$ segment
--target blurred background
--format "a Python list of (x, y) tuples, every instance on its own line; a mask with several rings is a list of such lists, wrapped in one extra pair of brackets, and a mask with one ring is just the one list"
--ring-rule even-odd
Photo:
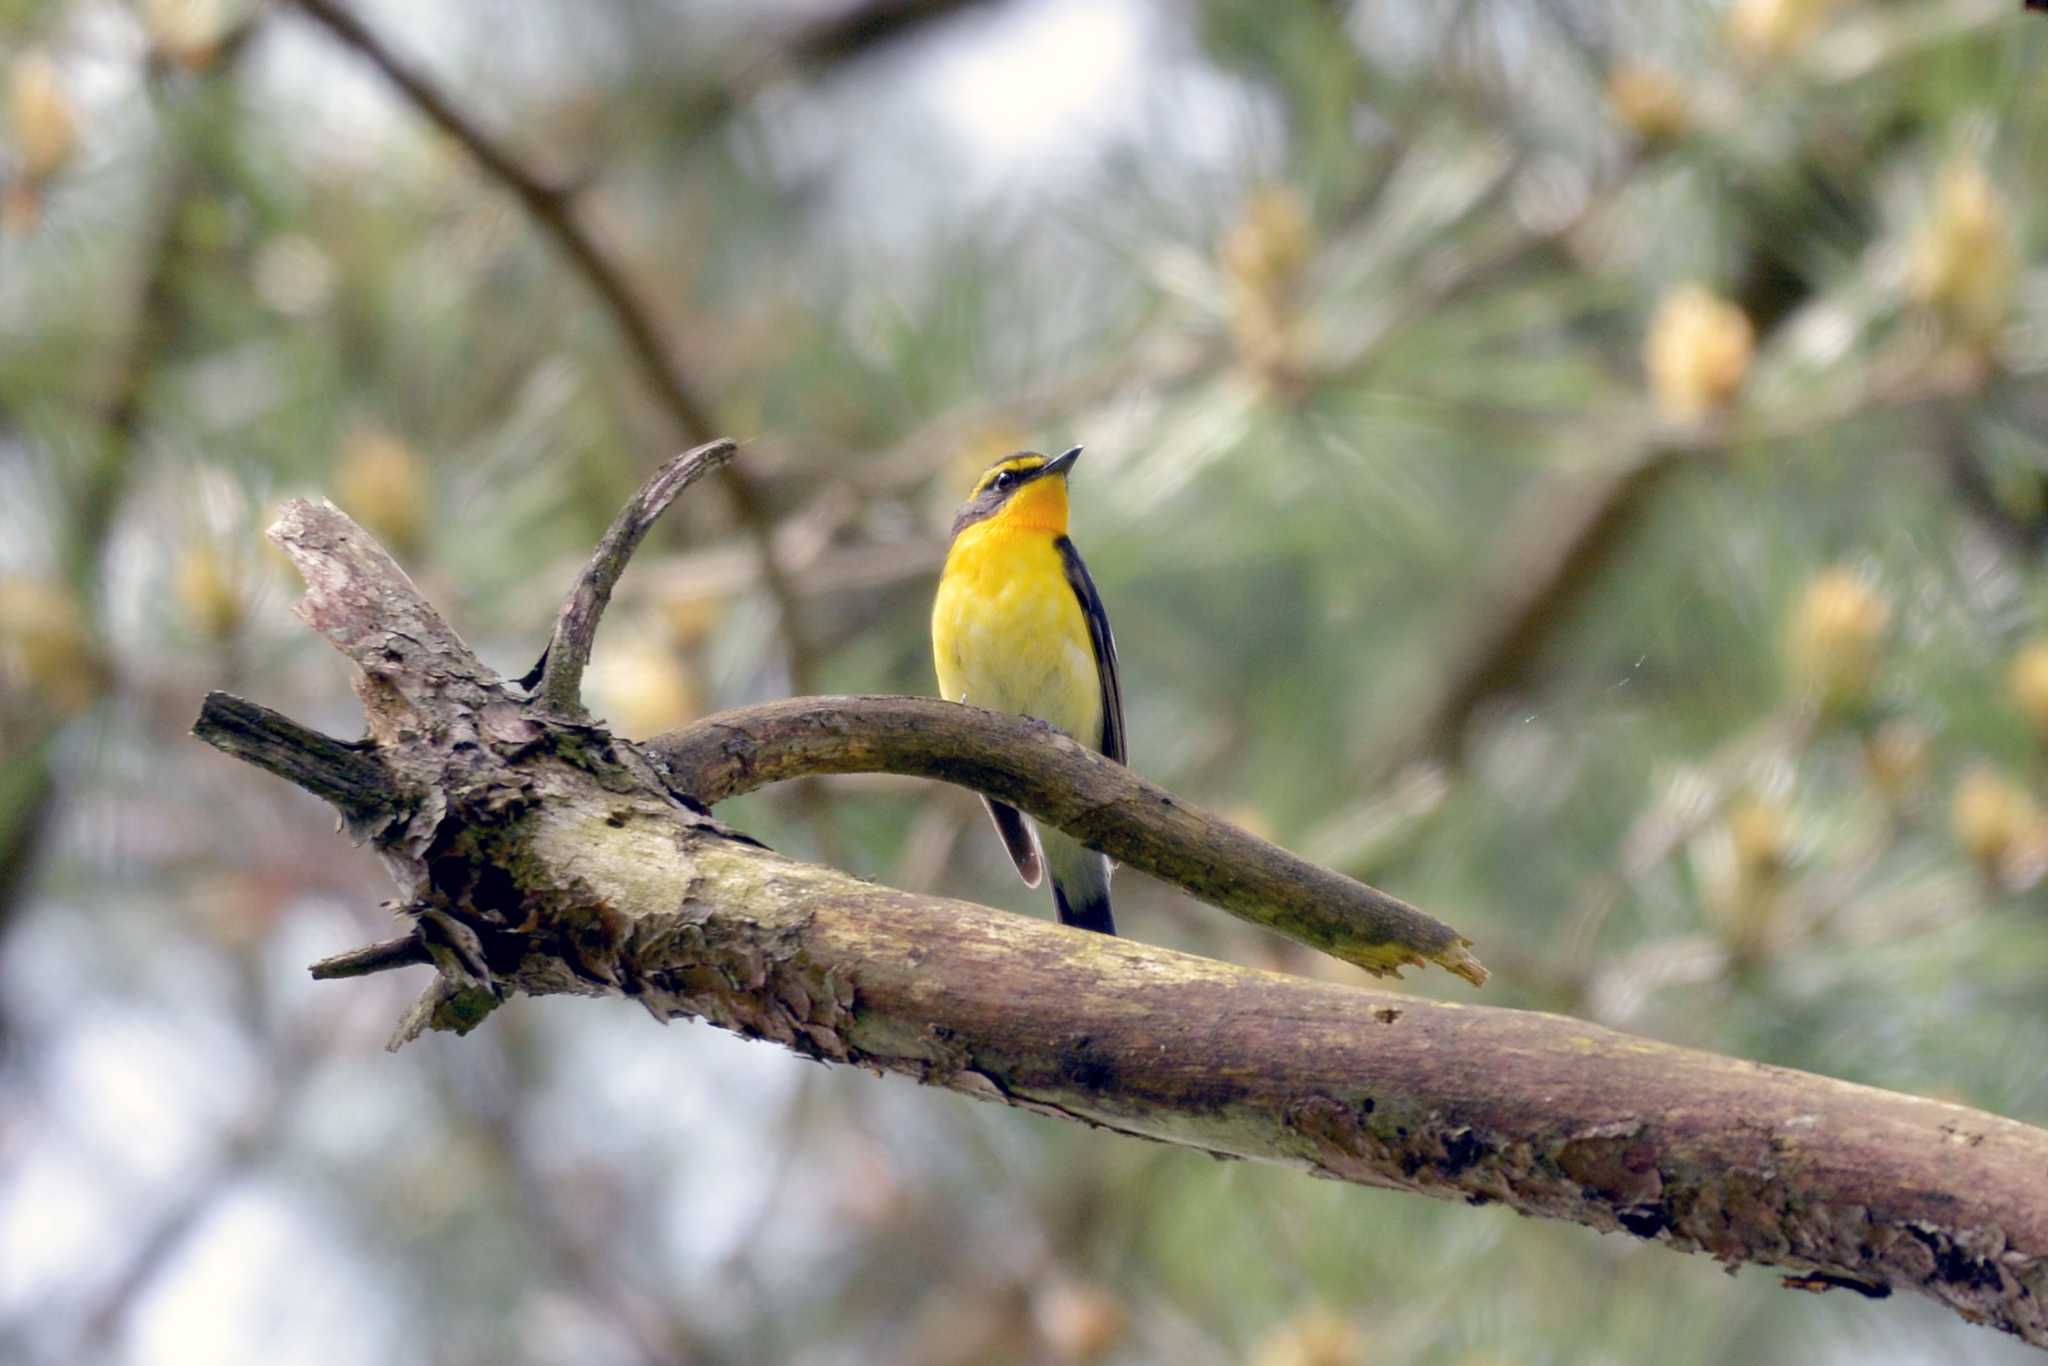
[[(2047, 21), (2010, 0), (1363, 0), (470, 1), (0, 0), (0, 1359), (15, 1363), (772, 1362), (1612, 1363), (2022, 1361), (2017, 1347), (1915, 1299), (1814, 1298), (1627, 1238), (1216, 1162), (849, 1072), (607, 1001), (514, 1001), (474, 1036), (382, 1050), (423, 971), (315, 985), (307, 962), (389, 933), (387, 877), (315, 801), (188, 738), (202, 692), (229, 688), (344, 736), (360, 725), (344, 662), (289, 615), (297, 585), (260, 534), (284, 496), (330, 495), (382, 538), (487, 660), (516, 675), (536, 656), (560, 595), (620, 500), (667, 454), (714, 431), (744, 440), (743, 479), (691, 492), (633, 563), (598, 643), (593, 705), (630, 736), (792, 691), (930, 691), (926, 614), (950, 509), (993, 455), (1084, 443), (1074, 529), (1119, 629), (1136, 768), (1197, 802), (1450, 919), (1496, 972), (1483, 997), (2048, 1123), (2048, 761)], [(720, 813), (779, 848), (895, 884), (1042, 915), (964, 791), (877, 778), (756, 794)], [(1347, 980), (1351, 972), (1125, 872), (1117, 889), (1126, 934), (1234, 961)], [(422, 101), (390, 82), (348, 17), (432, 88)], [(1406, 989), (1480, 1000), (1439, 972)]]

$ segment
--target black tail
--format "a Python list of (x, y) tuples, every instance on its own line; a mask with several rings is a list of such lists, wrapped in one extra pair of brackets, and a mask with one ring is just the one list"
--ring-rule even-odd
[(1052, 886), (1059, 921), (1064, 924), (1111, 935), (1116, 934), (1109, 898), (1106, 887), (1099, 891), (1091, 889), (1075, 889), (1079, 904), (1071, 903), (1066, 890), (1056, 878)]
[(1041, 862), (1038, 849), (1022, 814), (1015, 808), (984, 796), (983, 801), (1020, 876), (1028, 887), (1037, 887), (1041, 879)]

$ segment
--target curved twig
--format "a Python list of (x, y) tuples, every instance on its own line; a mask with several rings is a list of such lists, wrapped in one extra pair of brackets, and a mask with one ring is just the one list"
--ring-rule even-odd
[(944, 780), (1015, 805), (1111, 857), (1170, 882), (1213, 905), (1380, 975), (1431, 960), (1478, 986), (1488, 974), (1456, 931), (1388, 894), (1299, 857), (1195, 808), (1040, 722), (933, 699), (893, 696), (796, 698), (729, 711), (646, 742), (644, 748), (666, 766), (675, 788), (708, 805), (783, 780), (827, 774), (886, 772)]
[(608, 528), (560, 612), (549, 646), (525, 681), (546, 711), (563, 716), (581, 716), (580, 684), (590, 656), (596, 628), (622, 571), (650, 527), (684, 489), (714, 470), (727, 468), (738, 447), (733, 441), (721, 439), (698, 446), (671, 459), (629, 499)]

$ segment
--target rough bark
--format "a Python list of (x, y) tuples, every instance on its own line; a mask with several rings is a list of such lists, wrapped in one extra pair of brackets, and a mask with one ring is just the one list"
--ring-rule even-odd
[[(1336, 1179), (1516, 1209), (1792, 1271), (1801, 1288), (1923, 1292), (1967, 1316), (2048, 1346), (2048, 1132), (1971, 1110), (1627, 1037), (1564, 1017), (1452, 1005), (1257, 972), (949, 900), (905, 893), (776, 855), (716, 822), (675, 780), (686, 771), (709, 798), (773, 773), (844, 771), (864, 745), (873, 767), (898, 767), (901, 738), (882, 703), (803, 701), (771, 717), (827, 707), (844, 722), (779, 748), (715, 729), (651, 753), (549, 709), (483, 667), (374, 543), (330, 505), (292, 503), (275, 531), (310, 583), (301, 614), (356, 662), (372, 740), (364, 747), (321, 740), (233, 698), (209, 698), (199, 732), (242, 757), (345, 802), (351, 824), (387, 857), (416, 928), (409, 940), (345, 956), (354, 972), (431, 959), (438, 977), (401, 1036), (429, 1026), (466, 1031), (509, 992), (632, 996), (657, 1018), (693, 1017), (824, 1060), (901, 1073), (972, 1096), (1229, 1157), (1267, 1160)], [(1077, 748), (1039, 734), (1032, 755), (995, 730), (958, 738), (954, 760), (919, 759), (936, 774), (1009, 799), (1049, 800), (1031, 785), (1072, 767)], [(1114, 806), (1077, 811), (1106, 849), (1133, 836)]]

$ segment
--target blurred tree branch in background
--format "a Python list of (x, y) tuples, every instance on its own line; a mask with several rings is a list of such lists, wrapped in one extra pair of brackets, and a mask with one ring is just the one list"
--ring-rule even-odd
[(729, 71), (724, 81), (711, 84), (694, 98), (685, 126), (704, 131), (745, 108), (777, 80), (812, 77), (915, 36), (929, 25), (989, 4), (991, 0), (861, 0), (759, 41), (755, 52), (742, 57)]
[[(330, 0), (293, 0), (297, 7), (373, 65), (424, 117), (462, 146), (476, 160), (481, 170), (518, 200), (538, 228), (552, 240), (616, 325), (627, 351), (657, 403), (665, 410), (681, 442), (692, 445), (713, 439), (716, 427), (709, 407), (680, 366), (649, 301), (630, 283), (624, 268), (587, 225), (577, 203), (579, 188), (574, 182), (549, 181), (527, 167), (449, 97), (375, 35), (346, 5)], [(814, 667), (799, 604), (776, 557), (770, 513), (760, 492), (740, 467), (727, 464), (719, 475), (756, 547), (763, 582), (777, 605), (788, 650), (792, 682), (801, 691), (810, 691)]]
[[(1412, 731), (1414, 738), (1400, 763), (1455, 759), (1475, 712), (1490, 699), (1532, 679), (1544, 644), (1562, 631), (1602, 570), (1622, 551), (1626, 536), (1645, 519), (1647, 506), (1674, 473), (1691, 465), (1726, 459), (1739, 447), (1789, 447), (1839, 422), (1876, 415), (1909, 418), (1924, 410), (1939, 418), (1981, 382), (1978, 367), (1965, 358), (1940, 358), (1913, 347), (1910, 355), (1880, 370), (1885, 379), (1818, 411), (1806, 411), (1774, 431), (1767, 423), (1736, 434), (1723, 423), (1662, 431), (1643, 440), (1639, 451), (1615, 460), (1613, 469), (1590, 477), (1574, 474), (1538, 484), (1504, 530), (1467, 643), (1452, 649), (1453, 668)], [(1985, 508), (2009, 543), (2023, 545), (2030, 534)], [(1981, 478), (1959, 473), (1956, 481), (1977, 491), (1971, 502), (1983, 504)]]

